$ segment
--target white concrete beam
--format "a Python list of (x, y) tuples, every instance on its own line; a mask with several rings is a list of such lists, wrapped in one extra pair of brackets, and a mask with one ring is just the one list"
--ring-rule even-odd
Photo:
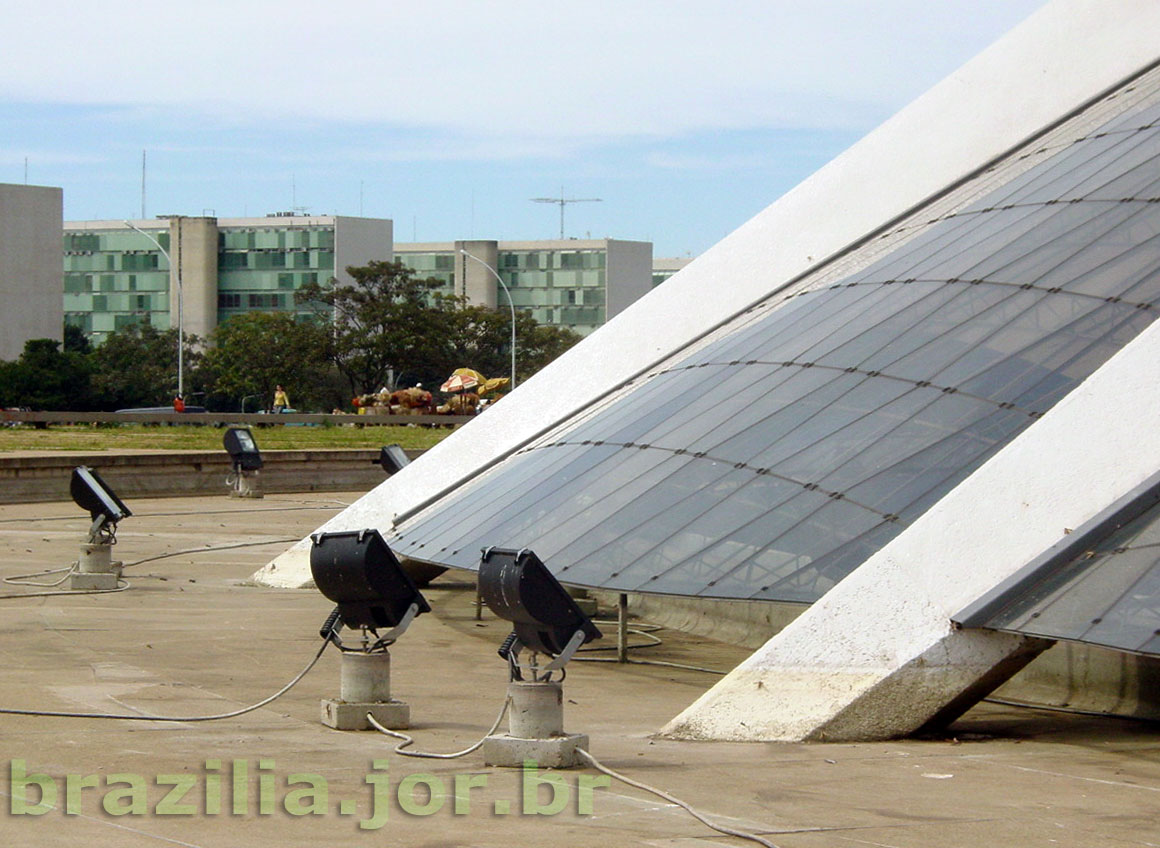
[(915, 731), (1003, 662), (1044, 647), (1040, 641), (989, 631), (952, 630), (950, 617), (1160, 468), (1160, 441), (1155, 438), (1160, 415), (1160, 326), (1156, 322), (1055, 407), (665, 727), (663, 734), (678, 738), (754, 741), (849, 740), (891, 738)]

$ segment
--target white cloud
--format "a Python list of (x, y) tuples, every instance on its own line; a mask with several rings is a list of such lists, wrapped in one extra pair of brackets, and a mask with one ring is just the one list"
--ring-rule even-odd
[(484, 3), (467, 0), (335, 0), (327, 5), (303, 0), (212, 0), (176, 6), (112, 0), (81, 2), (0, 0), (5, 26), (5, 70), (0, 82), (0, 98), (34, 102), (150, 107), (224, 120), (347, 121), (451, 131), (459, 137), (453, 157), (491, 137), (501, 149), (551, 148), (551, 139), (575, 141), (593, 137), (662, 136), (693, 131), (795, 126), (865, 128), (940, 78), (1038, 5), (1037, 0), (883, 0), (874, 3), (855, 0), (591, 0), (502, 0)]

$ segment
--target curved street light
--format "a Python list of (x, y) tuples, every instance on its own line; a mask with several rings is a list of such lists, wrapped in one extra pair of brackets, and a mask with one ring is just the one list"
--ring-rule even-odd
[(511, 372), (510, 385), (513, 390), (516, 385), (516, 316), (513, 301), (508, 288), (497, 271), (481, 259), (461, 248), (459, 252), (465, 257), (474, 260), (485, 268), (496, 280), (502, 288), (509, 302), (509, 307), (511, 311)]
[(183, 365), (183, 342), (184, 338), (183, 329), (183, 287), (180, 267), (174, 265), (169, 253), (154, 236), (136, 226), (128, 220), (124, 220), (123, 223), (152, 242), (165, 257), (169, 266), (171, 278), (176, 272), (176, 280), (178, 299), (177, 308), (178, 352), (178, 379), (177, 394), (184, 398)]

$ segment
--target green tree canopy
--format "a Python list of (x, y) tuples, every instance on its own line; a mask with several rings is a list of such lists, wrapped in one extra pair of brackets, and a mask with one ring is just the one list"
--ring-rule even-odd
[(40, 410), (62, 410), (77, 411), (89, 409), (91, 402), (89, 388), (90, 365), (86, 357), (81, 353), (60, 351), (61, 342), (53, 339), (34, 339), (26, 342), (21, 356), (16, 361), (0, 363), (0, 406), (25, 406)]
[[(331, 325), (326, 354), (347, 380), (353, 394), (371, 393), (385, 384), (392, 369), (399, 383), (422, 382), (434, 388), (457, 367), (472, 367), (490, 376), (507, 376), (510, 372), (511, 312), (467, 304), (463, 297), (444, 295), (435, 290), (442, 284), (436, 279), (419, 280), (411, 269), (399, 262), (372, 262), (366, 266), (346, 268), (355, 284), (343, 286), (332, 279), (328, 285), (310, 284), (295, 294), (298, 303), (311, 304)], [(526, 378), (581, 339), (579, 335), (565, 328), (538, 325), (528, 312), (516, 312), (517, 380)]]
[[(130, 324), (108, 335), (105, 341), (90, 354), (93, 367), (92, 387), (97, 408), (109, 410), (137, 407), (164, 406), (170, 403), (177, 389), (177, 329), (160, 330), (150, 324)], [(186, 396), (191, 394), (201, 357), (197, 350), (198, 339), (194, 336), (185, 336), (184, 360)]]
[(444, 296), (434, 290), (441, 284), (436, 279), (418, 280), (411, 269), (399, 262), (374, 261), (365, 266), (346, 269), (354, 280), (354, 285), (341, 284), (333, 279), (325, 286), (315, 283), (302, 287), (296, 294), (296, 303), (312, 305), (323, 320), (329, 321), (329, 337), (326, 349), (327, 357), (347, 380), (352, 394), (363, 394), (375, 391), (386, 383), (392, 368), (397, 375), (405, 372), (419, 379), (431, 379), (443, 369), (435, 367), (442, 362), (449, 330), (446, 316), (459, 306), (457, 299)]
[[(482, 306), (461, 304), (445, 317), (446, 343), (438, 363), (440, 373), (447, 375), (456, 367), (471, 367), (490, 377), (511, 376), (511, 312), (503, 309), (493, 310)], [(527, 311), (516, 311), (516, 358), (517, 382), (522, 382), (580, 340), (582, 336), (567, 328), (538, 324)]]
[(89, 354), (92, 350), (92, 346), (88, 337), (81, 328), (73, 324), (65, 324), (63, 328), (63, 350), (66, 352), (74, 352), (84, 354)]
[(234, 408), (247, 396), (258, 395), (260, 408), (270, 407), (275, 386), (281, 384), (287, 389), (293, 407), (328, 406), (333, 401), (325, 392), (325, 359), (326, 332), (314, 322), (297, 320), (293, 314), (281, 312), (249, 312), (234, 316), (217, 327), (212, 333), (211, 344), (204, 357), (205, 368), (215, 394), (227, 396)]

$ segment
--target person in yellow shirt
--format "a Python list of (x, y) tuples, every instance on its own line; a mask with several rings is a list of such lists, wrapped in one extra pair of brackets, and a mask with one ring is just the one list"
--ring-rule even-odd
[(282, 385), (278, 384), (276, 388), (273, 399), (273, 412), (277, 414), (290, 406), (288, 396)]

